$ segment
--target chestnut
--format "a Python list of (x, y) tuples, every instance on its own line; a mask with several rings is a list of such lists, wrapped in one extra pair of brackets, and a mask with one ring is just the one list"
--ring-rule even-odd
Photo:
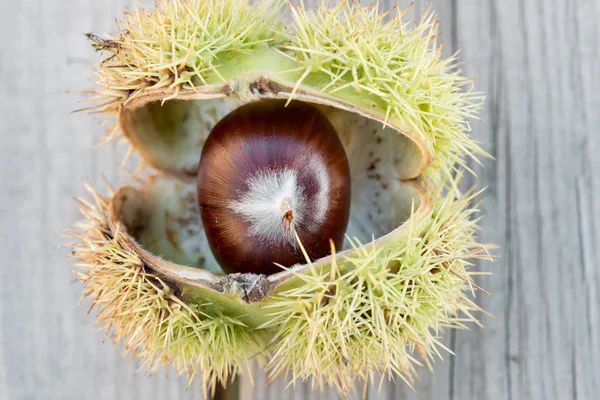
[(214, 126), (203, 147), (197, 175), (198, 200), (203, 224), (211, 250), (225, 273), (244, 273), (271, 274), (282, 270), (277, 264), (287, 267), (306, 261), (296, 238), (296, 232), (309, 257), (314, 260), (331, 253), (330, 239), (339, 249), (342, 245), (349, 218), (351, 194), (351, 185), (349, 163), (343, 146), (333, 126), (324, 114), (314, 106), (303, 102), (293, 101), (286, 105), (286, 101), (269, 99), (245, 104), (229, 113)]

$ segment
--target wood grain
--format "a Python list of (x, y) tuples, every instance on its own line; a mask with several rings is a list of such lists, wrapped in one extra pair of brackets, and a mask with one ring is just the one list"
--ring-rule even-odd
[[(457, 354), (438, 361), (433, 375), (422, 369), (415, 393), (403, 384), (369, 388), (369, 399), (595, 399), (600, 391), (600, 270), (594, 262), (600, 254), (600, 67), (600, 2), (593, 0), (435, 0), (447, 56), (460, 48), (463, 72), (476, 78), (476, 89), (488, 94), (482, 120), (473, 124), (473, 134), (496, 159), (484, 161), (484, 168), (473, 165), (478, 177), (468, 177), (464, 186), (488, 186), (483, 204), (482, 241), (501, 245), (499, 261), (479, 267), (495, 275), (479, 279), (478, 284), (495, 294), (493, 298), (477, 297), (477, 302), (497, 318), (481, 316), (485, 329), (446, 332), (444, 342)], [(137, 371), (138, 362), (122, 360), (109, 337), (103, 344), (103, 334), (93, 326), (94, 316), (86, 314), (88, 302), (77, 308), (80, 292), (66, 260), (61, 231), (78, 217), (72, 197), (83, 194), (82, 180), (101, 185), (103, 175), (116, 182), (118, 165), (124, 149), (114, 144), (90, 151), (103, 132), (102, 120), (82, 114), (68, 114), (77, 107), (77, 97), (64, 91), (92, 87), (92, 68), (96, 60), (81, 33), (92, 31), (101, 34), (114, 31), (114, 18), (129, 4), (129, 0), (96, 1), (40, 0), (14, 1), (2, 0), (0, 74), (0, 180), (3, 186), (0, 195), (0, 399), (199, 399), (197, 385), (186, 391), (186, 380), (162, 374), (149, 378)], [(280, 392), (286, 384), (280, 381), (267, 388), (257, 372), (254, 399), (334, 399), (333, 393), (311, 396), (310, 386), (300, 383), (295, 391)], [(425, 3), (417, 0), (409, 15), (419, 15)]]

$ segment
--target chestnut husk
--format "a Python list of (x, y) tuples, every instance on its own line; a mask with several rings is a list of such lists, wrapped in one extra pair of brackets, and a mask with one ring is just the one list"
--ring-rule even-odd
[[(489, 258), (486, 247), (476, 241), (477, 226), (470, 203), (475, 194), (460, 194), (455, 174), (467, 157), (485, 153), (468, 137), (468, 118), (474, 116), (479, 98), (462, 89), (465, 81), (452, 70), (452, 59), (444, 60), (435, 44), (435, 22), (431, 13), (409, 30), (399, 16), (383, 23), (383, 13), (345, 1), (333, 9), (321, 2), (314, 12), (290, 5), (291, 27), (279, 24), (273, 2), (160, 0), (155, 10), (127, 14), (117, 38), (91, 40), (106, 57), (99, 69), (98, 109), (118, 119), (109, 139), (121, 132), (145, 163), (141, 173), (125, 185), (103, 195), (90, 187), (91, 200), (79, 200), (85, 219), (77, 225), (73, 250), (84, 292), (98, 309), (98, 318), (152, 373), (167, 363), (191, 378), (200, 373), (205, 391), (237, 374), (248, 370), (251, 357), (265, 360), (271, 379), (285, 372), (292, 379), (311, 379), (316, 386), (330, 385), (346, 396), (358, 379), (369, 380), (376, 374), (395, 374), (409, 384), (414, 378), (418, 355), (428, 366), (438, 351), (438, 331), (444, 325), (464, 327), (464, 320), (477, 322), (472, 313), (480, 310), (469, 295), (474, 288), (468, 259)], [(332, 248), (331, 255), (269, 275), (223, 274), (211, 253), (198, 210), (195, 183), (199, 155), (209, 132), (222, 117), (242, 104), (264, 99), (291, 99), (316, 105), (335, 127), (349, 158), (352, 181), (352, 201), (348, 234), (342, 248)], [(203, 52), (199, 37), (188, 36), (201, 31), (215, 35)], [(156, 64), (157, 54), (174, 61)], [(378, 42), (396, 36), (397, 43)]]

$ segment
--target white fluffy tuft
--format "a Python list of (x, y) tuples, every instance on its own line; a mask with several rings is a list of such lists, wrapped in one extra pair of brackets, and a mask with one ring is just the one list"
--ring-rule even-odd
[[(327, 200), (330, 188), (328, 176), (325, 171), (313, 165), (306, 168), (317, 168), (314, 173), (319, 186), (318, 191), (313, 202), (310, 202), (304, 189), (300, 183), (296, 172), (290, 169), (284, 169), (280, 171), (267, 170), (258, 172), (248, 180), (248, 190), (241, 195), (238, 200), (231, 201), (228, 206), (233, 211), (241, 216), (250, 226), (249, 234), (260, 237), (266, 243), (277, 243), (283, 240), (294, 246), (298, 246), (293, 232), (302, 228), (312, 230), (318, 228), (312, 224), (318, 224), (323, 221), (327, 213), (329, 205)], [(293, 218), (289, 225), (284, 224), (284, 215), (291, 210)]]

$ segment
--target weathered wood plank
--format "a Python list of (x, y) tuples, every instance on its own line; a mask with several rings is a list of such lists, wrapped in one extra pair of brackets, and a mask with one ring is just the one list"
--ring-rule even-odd
[(86, 315), (87, 306), (77, 307), (81, 287), (72, 284), (73, 276), (65, 260), (66, 251), (58, 247), (65, 241), (60, 236), (62, 230), (78, 217), (72, 196), (84, 194), (82, 182), (87, 179), (100, 187), (102, 175), (115, 178), (122, 151), (112, 144), (92, 153), (91, 148), (101, 136), (103, 129), (98, 120), (83, 114), (70, 115), (77, 106), (75, 96), (64, 92), (70, 89), (84, 89), (92, 85), (91, 67), (96, 61), (82, 34), (87, 31), (108, 32), (114, 29), (114, 19), (129, 2), (69, 2), (24, 1), (2, 3), (2, 57), (1, 92), (6, 94), (1, 103), (2, 122), (0, 171), (3, 187), (0, 203), (0, 223), (2, 227), (0, 281), (0, 399), (83, 399), (198, 398), (194, 392), (185, 393), (185, 381), (159, 376), (149, 379), (142, 375), (132, 376), (137, 367), (122, 360), (110, 340), (103, 344), (103, 334), (93, 327), (93, 317)]
[[(485, 171), (479, 170), (478, 184), (490, 186), (484, 206), (483, 240), (500, 244), (502, 257), (494, 268), (495, 276), (481, 280), (495, 295), (494, 299), (485, 299), (482, 304), (499, 317), (497, 321), (483, 319), (487, 330), (456, 334), (455, 398), (543, 398), (548, 399), (593, 398), (598, 374), (597, 347), (598, 336), (589, 331), (588, 325), (598, 319), (597, 309), (582, 297), (582, 293), (596, 294), (598, 285), (597, 272), (591, 272), (580, 259), (582, 243), (593, 241), (593, 232), (598, 216), (589, 211), (599, 170), (591, 165), (590, 149), (597, 145), (597, 133), (589, 122), (588, 104), (582, 97), (587, 88), (599, 88), (598, 74), (591, 71), (593, 55), (597, 56), (598, 31), (588, 23), (598, 16), (597, 2), (574, 5), (569, 2), (465, 1), (456, 3), (458, 47), (466, 48), (462, 56), (467, 74), (476, 76), (479, 89), (487, 91), (489, 98), (484, 115), (486, 122), (474, 125), (474, 133), (497, 159), (495, 163), (487, 163)], [(582, 240), (577, 207), (577, 181), (586, 180), (585, 208), (587, 238)]]
[[(600, 2), (587, 0), (489, 0), (432, 1), (438, 11), (447, 55), (460, 48), (465, 74), (476, 77), (476, 88), (489, 96), (480, 121), (473, 124), (473, 134), (497, 160), (484, 160), (485, 168), (473, 165), (479, 177), (468, 177), (464, 185), (488, 186), (483, 206), (482, 241), (500, 244), (499, 261), (479, 267), (495, 275), (478, 279), (479, 284), (494, 294), (494, 298), (478, 297), (477, 302), (498, 318), (482, 317), (485, 330), (447, 332), (444, 343), (457, 353), (437, 362), (433, 376), (423, 369), (415, 393), (402, 384), (370, 388), (369, 398), (444, 399), (594, 399), (600, 389), (600, 270), (595, 263), (600, 248), (600, 99)], [(80, 291), (65, 261), (60, 231), (78, 217), (71, 196), (84, 194), (81, 181), (88, 180), (99, 186), (103, 175), (114, 181), (124, 149), (113, 145), (89, 151), (103, 130), (98, 119), (68, 112), (76, 108), (75, 97), (64, 91), (92, 86), (91, 69), (96, 60), (81, 34), (88, 31), (101, 33), (114, 31), (114, 19), (130, 1), (35, 1), (3, 2), (0, 26), (2, 41), (0, 92), (6, 94), (0, 102), (0, 177), (3, 187), (0, 197), (0, 255), (0, 399), (130, 399), (199, 398), (197, 385), (186, 391), (186, 380), (160, 374), (149, 379), (142, 373), (134, 376), (138, 363), (123, 361), (109, 339), (105, 344), (84, 307), (76, 307)], [(281, 392), (286, 383), (279, 381), (265, 389), (262, 374), (258, 373), (254, 399), (312, 399), (310, 387), (301, 383), (295, 391)], [(425, 6), (420, 0), (413, 6), (412, 15), (418, 15)], [(333, 398), (331, 391), (315, 398)]]

